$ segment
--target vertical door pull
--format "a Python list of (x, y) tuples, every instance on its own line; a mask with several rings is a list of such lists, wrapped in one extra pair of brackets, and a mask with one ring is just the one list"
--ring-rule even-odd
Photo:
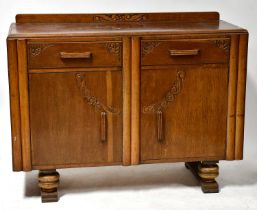
[(163, 114), (161, 110), (158, 110), (157, 113), (157, 138), (158, 142), (162, 142), (163, 140)]
[(101, 140), (103, 143), (107, 141), (107, 116), (106, 112), (102, 111), (101, 114), (101, 129), (100, 127), (101, 131)]

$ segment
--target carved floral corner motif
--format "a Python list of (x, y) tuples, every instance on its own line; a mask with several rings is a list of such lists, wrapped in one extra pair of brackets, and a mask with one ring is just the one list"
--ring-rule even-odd
[(181, 92), (182, 88), (182, 85), (185, 78), (185, 71), (183, 70), (178, 70), (177, 72), (176, 79), (172, 84), (170, 88), (166, 93), (164, 97), (159, 101), (157, 102), (143, 107), (142, 111), (144, 112), (142, 113), (156, 113), (160, 112), (164, 109), (172, 102), (176, 99), (177, 95)]
[(147, 55), (149, 54), (157, 47), (161, 44), (161, 42), (153, 41), (147, 41), (149, 42), (144, 42), (142, 43), (141, 54), (142, 58)]
[(29, 55), (33, 57), (39, 56), (44, 50), (53, 45), (45, 44), (30, 44), (29, 47)]
[(141, 21), (146, 19), (146, 16), (143, 14), (105, 14), (101, 15), (95, 15), (93, 18), (94, 21), (101, 22), (118, 22)]
[(224, 50), (226, 53), (229, 53), (230, 49), (230, 40), (226, 39), (222, 40), (215, 40), (214, 42), (217, 47)]
[(83, 98), (87, 103), (88, 104), (94, 107), (101, 112), (111, 113), (112, 114), (119, 114), (120, 112), (119, 110), (113, 107), (105, 105), (98, 100), (95, 96), (93, 96), (91, 92), (86, 85), (86, 83), (83, 75), (79, 73), (78, 72), (75, 76), (77, 84), (80, 90), (81, 94)]
[(107, 51), (110, 53), (114, 54), (118, 57), (119, 61), (121, 60), (121, 56), (122, 46), (121, 42), (108, 42), (106, 45)]

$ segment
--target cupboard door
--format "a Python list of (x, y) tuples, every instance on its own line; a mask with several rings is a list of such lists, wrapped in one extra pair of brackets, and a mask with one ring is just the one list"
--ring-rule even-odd
[(32, 157), (32, 162), (33, 166), (55, 167), (56, 168), (94, 164), (95, 165), (105, 165), (122, 162), (122, 71), (106, 71), (88, 72), (53, 73), (29, 74), (30, 103), (31, 133)]
[(165, 159), (184, 160), (203, 159), (224, 159), (225, 156), (227, 120), (228, 74), (228, 68), (226, 64), (207, 64), (205, 65), (189, 65), (154, 67), (142, 67), (141, 74), (141, 161)]

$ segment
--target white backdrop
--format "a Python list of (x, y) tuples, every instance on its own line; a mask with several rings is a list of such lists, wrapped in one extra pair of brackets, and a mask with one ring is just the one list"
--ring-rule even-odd
[[(147, 210), (152, 209), (156, 210), (167, 209), (194, 209), (198, 210), (215, 209), (241, 209), (257, 209), (257, 168), (256, 157), (257, 145), (256, 141), (257, 131), (256, 123), (257, 115), (257, 22), (257, 0), (193, 0), (189, 1), (183, 0), (108, 0), (0, 0), (0, 133), (0, 175), (1, 179), (0, 198), (0, 210), (61, 209), (87, 209), (91, 210), (100, 209), (134, 209)], [(170, 12), (173, 11), (219, 11), (222, 19), (248, 29), (250, 34), (249, 46), (247, 88), (246, 111), (245, 146), (244, 150), (245, 154), (243, 161), (225, 162), (220, 163), (220, 175), (218, 179), (222, 191), (218, 194), (202, 194), (196, 182), (189, 172), (185, 170), (183, 164), (164, 164), (129, 167), (124, 168), (120, 167), (74, 169), (60, 170), (61, 174), (60, 199), (59, 203), (41, 204), (37, 187), (36, 173), (13, 173), (11, 166), (11, 148), (8, 81), (7, 71), (6, 40), (10, 23), (14, 22), (14, 18), (17, 13), (87, 13), (116, 12)]]

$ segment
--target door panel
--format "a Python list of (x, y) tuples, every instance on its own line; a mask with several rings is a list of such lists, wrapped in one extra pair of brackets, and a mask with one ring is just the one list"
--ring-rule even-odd
[(155, 66), (153, 69), (145, 69), (141, 71), (141, 161), (159, 159), (176, 159), (218, 157), (222, 160), (225, 156), (227, 116), (227, 103), (228, 67), (224, 64), (211, 64), (207, 65), (198, 65), (168, 66), (157, 70)]
[(34, 74), (30, 74), (29, 78), (30, 98), (31, 135), (32, 155), (32, 164), (37, 166), (42, 165), (67, 165), (95, 163), (99, 164), (103, 163), (122, 162), (122, 75), (121, 71), (102, 71), (100, 72), (86, 72), (64, 73)]

